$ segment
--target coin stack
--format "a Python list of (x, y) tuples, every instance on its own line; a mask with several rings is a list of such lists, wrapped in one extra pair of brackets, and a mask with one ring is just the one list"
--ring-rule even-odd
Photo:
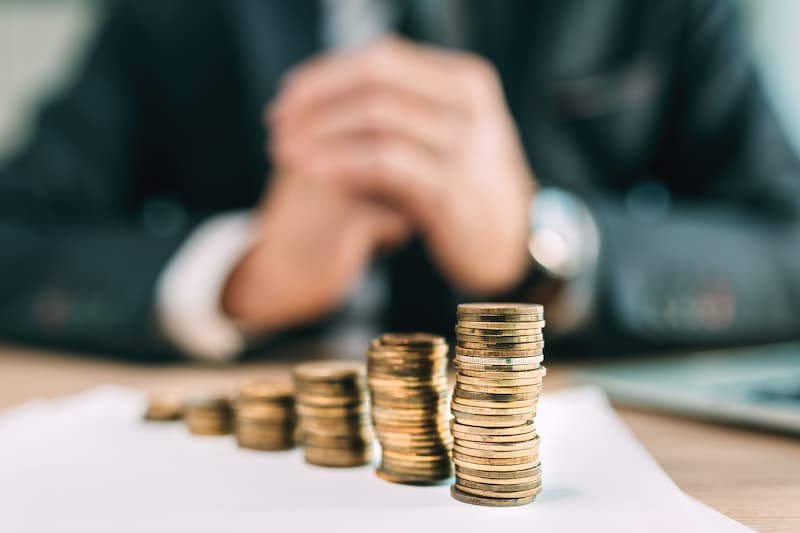
[(532, 502), (541, 489), (541, 466), (538, 458), (539, 440), (534, 423), (536, 408), (546, 370), (541, 364), (543, 357), (543, 308), (536, 304), (485, 303), (487, 304), (459, 304), (456, 331), (455, 365), (458, 369), (451, 409), (454, 419), (451, 424), (454, 441), (455, 484), (450, 488), (454, 499), (467, 503), (490, 506), (515, 506)]
[(229, 397), (222, 395), (210, 395), (206, 396), (193, 396), (186, 400), (184, 417), (191, 433), (197, 435), (225, 435), (231, 432), (233, 416)]
[(300, 439), (305, 449), (305, 458), (308, 463), (324, 466), (341, 467), (358, 466), (370, 463), (373, 457), (372, 444), (374, 437), (370, 420), (369, 400), (366, 382), (366, 368), (362, 362), (340, 361), (319, 361), (300, 364), (294, 367), (292, 373), (295, 381), (296, 401)]
[(254, 382), (243, 385), (239, 390), (234, 403), (235, 422), (234, 435), (240, 447), (265, 451), (285, 450), (294, 447), (295, 416), (294, 411), (294, 393), (291, 387), (265, 382)]
[(154, 394), (150, 396), (147, 409), (144, 415), (144, 419), (150, 421), (173, 421), (182, 419), (184, 406), (182, 400), (177, 396), (162, 394)]
[(379, 477), (392, 482), (412, 484), (431, 484), (450, 478), (452, 474), (451, 454), (452, 440), (449, 429), (447, 366), (448, 346), (443, 337), (421, 333), (406, 334), (384, 334), (371, 342), (368, 352), (368, 381), (371, 394), (374, 428), (382, 449), (382, 461), (376, 472)]

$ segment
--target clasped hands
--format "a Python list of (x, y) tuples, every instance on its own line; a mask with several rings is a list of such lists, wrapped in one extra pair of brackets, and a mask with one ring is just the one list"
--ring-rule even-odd
[(254, 328), (275, 330), (319, 319), (341, 304), (377, 252), (399, 246), (414, 235), (420, 235), (444, 276), (458, 289), (477, 295), (503, 291), (517, 284), (527, 270), (527, 211), (535, 183), (505, 102), (499, 77), (489, 63), (474, 55), (425, 46), (388, 36), (362, 49), (322, 54), (297, 67), (286, 76), (276, 100), (266, 108), (264, 120), (268, 133), (267, 151), (276, 171), (258, 211), (258, 240), (227, 281), (222, 304), (227, 313)]

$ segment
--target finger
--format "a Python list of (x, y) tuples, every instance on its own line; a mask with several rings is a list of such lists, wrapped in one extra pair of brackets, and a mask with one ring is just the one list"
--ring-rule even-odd
[(370, 202), (368, 205), (369, 212), (368, 217), (368, 224), (378, 251), (383, 251), (392, 249), (398, 247), (409, 239), (412, 233), (412, 225), (406, 216), (391, 207), (375, 202)]
[(342, 138), (334, 142), (320, 145), (296, 166), (296, 172), (303, 173), (323, 182), (330, 183), (350, 193), (378, 199), (399, 207), (413, 219), (419, 219), (427, 214), (440, 196), (443, 182), (441, 163), (427, 151), (415, 144), (399, 137)]
[(317, 58), (299, 67), (286, 78), (283, 90), (272, 108), (272, 117), (276, 118), (334, 95), (345, 93), (363, 86), (376, 85), (393, 86), (442, 105), (452, 105), (457, 102), (460, 88), (448, 72), (457, 55), (451, 52), (437, 51), (430, 47), (424, 47), (399, 38), (385, 38), (364, 49), (354, 51), (338, 52)]
[(292, 121), (280, 122), (272, 132), (272, 153), (278, 158), (287, 160), (304, 157), (311, 147), (327, 142), (337, 137), (372, 133), (380, 135), (401, 136), (422, 145), (432, 152), (446, 152), (454, 142), (467, 119), (451, 108), (432, 104), (428, 101), (407, 92), (383, 88), (373, 88), (351, 93), (325, 102), (316, 109)]

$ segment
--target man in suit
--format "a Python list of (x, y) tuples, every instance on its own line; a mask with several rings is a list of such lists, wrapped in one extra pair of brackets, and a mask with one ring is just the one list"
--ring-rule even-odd
[[(231, 360), (248, 348), (250, 340), (325, 321), (350, 305), (379, 320), (381, 329), (452, 331), (454, 303), (467, 298), (535, 299), (546, 304), (552, 351), (600, 352), (652, 348), (717, 345), (794, 338), (800, 324), (800, 168), (765, 100), (746, 50), (733, 4), (727, 0), (604, 1), (556, 0), (490, 2), (409, 0), (140, 2), (116, 1), (74, 85), (45, 109), (30, 146), (0, 169), (0, 334), (9, 339), (154, 357), (178, 351), (207, 360)], [(380, 37), (391, 29), (403, 37)]]

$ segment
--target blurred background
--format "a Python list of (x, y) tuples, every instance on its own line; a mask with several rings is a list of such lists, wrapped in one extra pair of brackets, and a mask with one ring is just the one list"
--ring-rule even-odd
[[(42, 99), (59, 88), (73, 71), (93, 30), (105, 3), (103, 0), (0, 0), (0, 159), (24, 142), (30, 131), (32, 114)], [(796, 21), (800, 19), (800, 3), (796, 0), (735, 0), (740, 3), (747, 23), (755, 54), (768, 92), (796, 147), (800, 148), (800, 63), (796, 59), (800, 53), (800, 41), (797, 37)]]

